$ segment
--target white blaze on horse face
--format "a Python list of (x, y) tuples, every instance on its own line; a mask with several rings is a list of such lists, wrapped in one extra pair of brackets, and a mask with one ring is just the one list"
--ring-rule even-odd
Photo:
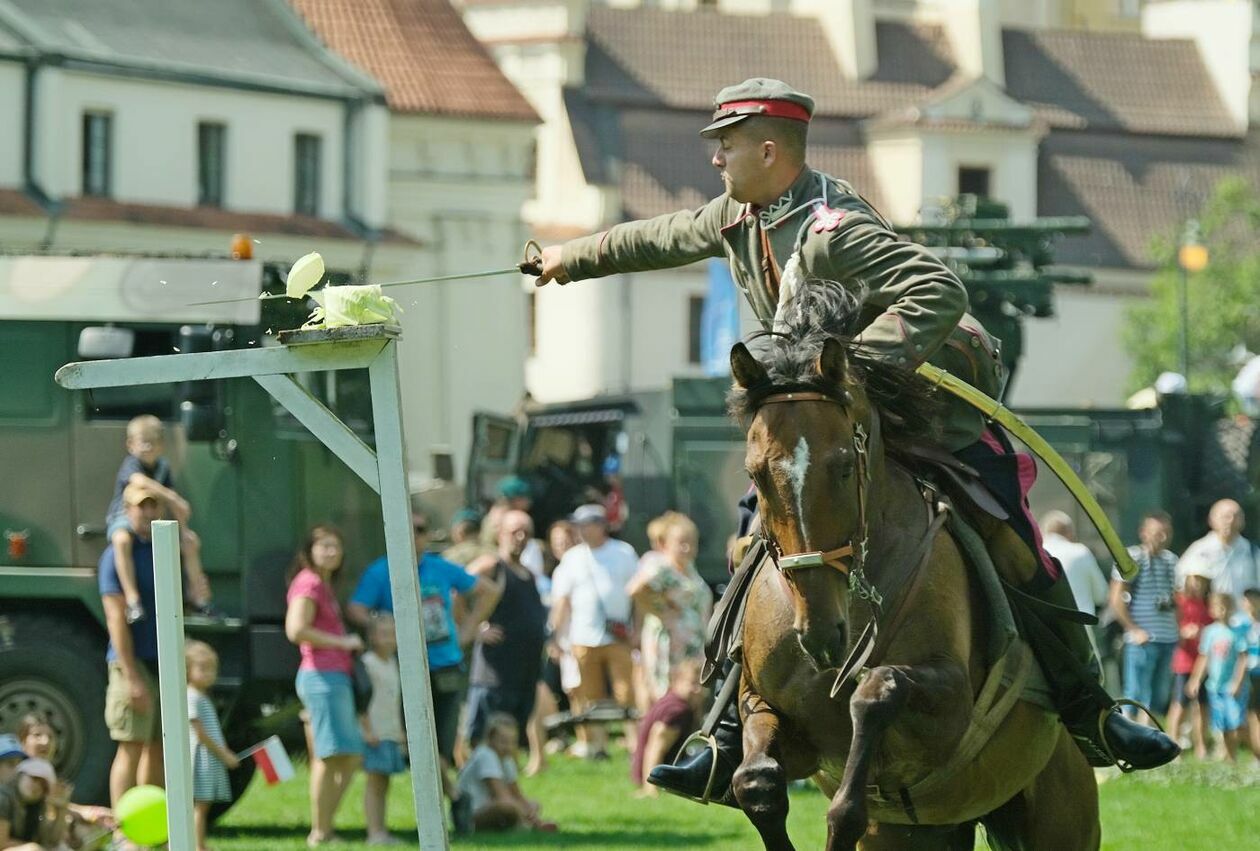
[(808, 532), (805, 526), (805, 518), (803, 501), (805, 484), (810, 462), (810, 450), (805, 437), (801, 436), (791, 458), (778, 461), (780, 468), (786, 476), (793, 490), (796, 506), (796, 513), (800, 523), (802, 537), (808, 542)]

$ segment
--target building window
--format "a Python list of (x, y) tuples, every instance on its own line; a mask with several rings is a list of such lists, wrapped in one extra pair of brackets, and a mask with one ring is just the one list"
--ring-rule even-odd
[(294, 208), (296, 213), (313, 216), (319, 216), (321, 160), (321, 137), (311, 134), (296, 134), (295, 139), (295, 195)]
[(990, 182), (991, 170), (986, 167), (961, 166), (958, 170), (958, 194), (970, 194), (985, 198), (990, 197)]
[(109, 113), (95, 112), (85, 112), (83, 116), (82, 133), (82, 195), (87, 196), (109, 197), (111, 193), (112, 149), (112, 117)]
[(198, 204), (202, 206), (221, 207), (224, 201), (226, 126), (220, 123), (202, 122), (198, 124)]
[(701, 341), (703, 325), (702, 321), (705, 297), (701, 295), (693, 295), (688, 297), (688, 364), (699, 365), (702, 360), (702, 345)]

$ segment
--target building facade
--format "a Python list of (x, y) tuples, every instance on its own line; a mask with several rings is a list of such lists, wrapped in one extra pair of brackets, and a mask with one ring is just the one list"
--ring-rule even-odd
[[(1153, 269), (1152, 240), (1173, 234), (1223, 175), (1257, 173), (1251, 125), (1251, 89), (1255, 12), (1247, 0), (1176, 0), (1135, 4), (985, 0), (606, 0), (556, 0), (525, 3), (461, 0), (465, 20), (540, 112), (539, 187), (525, 214), (535, 229), (556, 239), (597, 231), (613, 223), (696, 206), (721, 191), (707, 143), (697, 137), (719, 88), (751, 76), (777, 76), (814, 95), (819, 106), (811, 130), (811, 164), (850, 181), (896, 222), (910, 224), (932, 215), (943, 197), (974, 190), (1008, 204), (1015, 219), (1081, 214), (1093, 219), (1093, 234), (1060, 242), (1058, 262), (1088, 268), (1096, 282), (1091, 288), (1059, 288), (1055, 318), (1026, 322), (1026, 352), (1011, 400), (1018, 405), (1120, 404), (1126, 396), (1129, 363), (1119, 339), (1125, 308), (1145, 295)], [(696, 373), (693, 310), (707, 288), (706, 269), (700, 267), (618, 277), (538, 293), (536, 346), (527, 375), (530, 390), (542, 400), (663, 386), (675, 374)]]
[[(374, 282), (407, 279), (514, 262), (526, 233), (519, 213), (532, 185), (535, 114), (444, 0), (329, 2), (325, 0), (267, 0), (88, 2), (84, 0), (10, 0), (0, 5), (0, 111), (17, 119), (0, 123), (0, 250), (7, 252), (224, 254), (235, 233), (249, 233), (256, 258), (285, 261), (319, 250), (328, 266)], [(464, 285), (403, 288), (394, 291), (403, 307), (404, 409), (412, 472), (418, 481), (432, 474), (434, 453), (466, 455), (473, 409), (511, 407), (523, 393), (527, 298), (518, 276)]]

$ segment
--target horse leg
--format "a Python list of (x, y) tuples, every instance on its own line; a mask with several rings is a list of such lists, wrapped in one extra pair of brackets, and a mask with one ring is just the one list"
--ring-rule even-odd
[[(732, 790), (741, 808), (757, 830), (767, 851), (792, 851), (793, 847), (786, 828), (788, 810), (787, 777), (781, 719), (760, 696), (745, 691), (741, 699), (741, 712), (744, 722), (744, 760), (733, 775)], [(815, 769), (811, 767), (802, 772), (809, 775)]]
[(909, 698), (911, 684), (903, 670), (888, 666), (881, 666), (871, 670), (855, 691), (850, 701), (850, 711), (853, 727), (851, 746), (839, 788), (828, 811), (828, 850), (835, 851), (851, 850), (867, 831), (869, 824), (865, 793), (870, 767), (885, 732), (900, 713)]
[(856, 689), (849, 703), (853, 729), (851, 744), (840, 786), (828, 811), (829, 849), (852, 849), (869, 827), (865, 793), (871, 764), (880, 747), (885, 732), (907, 710), (917, 719), (930, 719), (932, 738), (940, 748), (940, 758), (944, 760), (966, 728), (970, 696), (966, 669), (948, 657), (907, 667), (883, 666), (873, 668)]
[(1061, 729), (1054, 753), (1030, 786), (1020, 791), (1008, 802), (982, 819), (994, 847), (1009, 851), (1057, 851), (1061, 849), (1097, 851), (1101, 840), (1096, 782), (1091, 768), (1066, 731)]
[(927, 826), (874, 823), (860, 842), (861, 851), (973, 851), (975, 844), (975, 829), (972, 823), (955, 826)]

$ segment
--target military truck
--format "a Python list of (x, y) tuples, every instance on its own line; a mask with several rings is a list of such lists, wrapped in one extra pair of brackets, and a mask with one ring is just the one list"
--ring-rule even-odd
[[(124, 430), (129, 417), (155, 413), (166, 425), (166, 449), (179, 489), (189, 501), (221, 620), (188, 617), (187, 631), (217, 648), (222, 668), (215, 693), (230, 744), (243, 746), (255, 741), (263, 708), (290, 699), (298, 655), (283, 635), (286, 571), (307, 526), (329, 520), (346, 533), (348, 570), (357, 570), (384, 549), (378, 497), (250, 379), (68, 392), (53, 383), (54, 370), (67, 362), (102, 357), (130, 357), (275, 344), (269, 330), (296, 327), (302, 321), (301, 307), (254, 299), (225, 305), (189, 306), (194, 302), (283, 291), (283, 265), (222, 257), (0, 256), (0, 534), (0, 730), (10, 730), (27, 711), (47, 716), (59, 735), (58, 772), (75, 780), (77, 800), (106, 800), (108, 771), (114, 748), (103, 722), (106, 634), (95, 569), (106, 542), (105, 515), (124, 450)], [(372, 432), (366, 370), (302, 376), (310, 389), (370, 444)], [(233, 775), (233, 788), (242, 791), (252, 770), (249, 761)]]
[[(726, 579), (726, 543), (737, 522), (736, 501), (749, 485), (744, 466), (744, 434), (724, 410), (729, 378), (676, 378), (668, 390), (530, 407), (514, 417), (477, 414), (467, 484), (469, 502), (486, 501), (500, 477), (517, 474), (528, 480), (535, 494), (534, 520), (542, 526), (572, 510), (590, 488), (605, 484), (600, 464), (611, 454), (618, 456), (618, 476), (630, 511), (623, 536), (642, 552), (646, 521), (667, 509), (681, 510), (696, 521), (702, 536), (696, 565), (707, 581), (720, 586)], [(1134, 540), (1141, 513), (1158, 507), (1173, 514), (1178, 549), (1203, 532), (1207, 509), (1216, 498), (1233, 497), (1254, 513), (1260, 513), (1260, 429), (1254, 421), (1224, 415), (1224, 400), (1201, 396), (1169, 396), (1153, 409), (1041, 408), (1016, 412), (1046, 438), (1081, 476), (1125, 540)], [(1103, 560), (1106, 548), (1066, 489), (1043, 464), (1031, 498), (1035, 514), (1057, 507), (1073, 517), (1083, 541)]]

